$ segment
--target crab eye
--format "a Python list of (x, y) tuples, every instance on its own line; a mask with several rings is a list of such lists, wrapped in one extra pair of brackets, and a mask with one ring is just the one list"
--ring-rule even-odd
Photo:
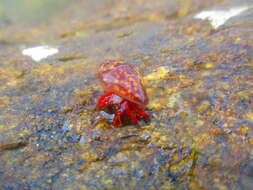
[(114, 103), (118, 103), (122, 101), (122, 98), (118, 97), (120, 96), (114, 95), (113, 100)]

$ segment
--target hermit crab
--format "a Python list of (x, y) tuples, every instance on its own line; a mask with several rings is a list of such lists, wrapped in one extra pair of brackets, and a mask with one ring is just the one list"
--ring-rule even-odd
[(149, 118), (149, 114), (148, 114), (143, 111), (147, 105), (148, 101), (147, 95), (140, 75), (133, 66), (125, 62), (118, 61), (112, 60), (107, 60), (102, 63), (99, 70), (98, 77), (103, 87), (106, 92), (98, 98), (98, 107), (100, 110), (104, 110), (109, 114), (114, 114), (113, 125), (116, 127), (130, 122), (137, 125), (140, 119), (145, 119)]

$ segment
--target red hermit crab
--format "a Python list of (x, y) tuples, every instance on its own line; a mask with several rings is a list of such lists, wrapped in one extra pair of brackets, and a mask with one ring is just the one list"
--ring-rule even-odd
[(122, 126), (123, 123), (131, 121), (135, 124), (138, 124), (139, 120), (140, 119), (149, 117), (149, 115), (143, 111), (148, 103), (148, 99), (143, 84), (142, 80), (138, 72), (134, 68), (133, 66), (125, 62), (116, 61), (112, 60), (107, 61), (103, 62), (100, 68), (98, 76), (101, 83), (103, 87), (106, 91), (98, 100), (98, 108), (103, 109), (110, 114), (114, 114), (114, 118), (113, 123), (114, 126)]

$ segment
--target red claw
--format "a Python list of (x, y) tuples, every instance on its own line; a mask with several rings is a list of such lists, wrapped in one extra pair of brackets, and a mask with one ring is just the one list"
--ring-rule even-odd
[(111, 60), (103, 62), (100, 68), (98, 77), (103, 87), (107, 92), (102, 95), (98, 100), (98, 109), (104, 109), (111, 114), (115, 114), (113, 125), (116, 126), (122, 126), (122, 122), (130, 119), (134, 124), (138, 124), (140, 118), (148, 118), (149, 116), (147, 113), (143, 112), (148, 102), (148, 99), (143, 84), (142, 80), (138, 72), (134, 68), (133, 66), (125, 62), (121, 62)]

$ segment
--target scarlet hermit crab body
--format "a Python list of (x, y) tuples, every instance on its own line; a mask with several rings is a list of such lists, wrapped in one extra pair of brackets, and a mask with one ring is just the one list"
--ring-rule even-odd
[(148, 114), (143, 111), (148, 103), (148, 99), (143, 84), (142, 80), (139, 74), (133, 67), (133, 66), (125, 62), (121, 62), (110, 60), (103, 63), (100, 68), (98, 77), (103, 87), (107, 92), (102, 95), (98, 100), (98, 108), (106, 110), (106, 112), (110, 114), (114, 114), (114, 118), (113, 123), (114, 126), (122, 126), (122, 124), (131, 120), (134, 124), (138, 124), (140, 118), (148, 118), (150, 114)]

